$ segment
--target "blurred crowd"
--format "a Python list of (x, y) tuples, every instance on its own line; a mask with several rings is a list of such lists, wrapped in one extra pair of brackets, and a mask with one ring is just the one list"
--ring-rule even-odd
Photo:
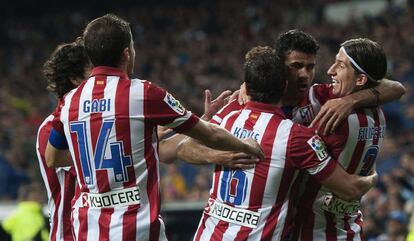
[[(298, 28), (310, 33), (318, 40), (321, 47), (317, 62), (316, 82), (329, 82), (326, 72), (334, 57), (340, 43), (349, 38), (368, 37), (380, 43), (388, 56), (389, 78), (402, 81), (408, 92), (401, 100), (384, 106), (388, 125), (385, 143), (377, 167), (380, 177), (379, 184), (364, 197), (365, 231), (368, 240), (404, 240), (411, 227), (410, 221), (414, 206), (413, 194), (414, 186), (414, 1), (407, 1), (406, 5), (399, 6), (388, 0), (387, 9), (378, 15), (355, 19), (351, 17), (348, 22), (341, 24), (332, 23), (326, 20), (323, 14), (327, 4), (338, 1), (330, 0), (306, 1), (306, 5), (300, 0), (266, 1), (211, 1), (156, 1), (150, 3), (116, 7), (110, 11), (123, 17), (131, 22), (137, 52), (135, 71), (135, 77), (152, 81), (168, 89), (189, 109), (198, 114), (203, 112), (203, 90), (209, 88), (215, 96), (225, 89), (236, 90), (242, 82), (242, 58), (249, 48), (258, 45), (271, 45), (277, 34), (292, 28)], [(0, 27), (2, 34), (0, 40), (0, 200), (16, 200), (19, 186), (31, 182), (42, 182), (36, 158), (35, 143), (37, 129), (41, 122), (54, 108), (56, 102), (54, 96), (45, 90), (46, 85), (41, 74), (41, 66), (57, 44), (74, 40), (79, 35), (88, 21), (108, 11), (102, 8), (96, 8), (83, 2), (83, 10), (63, 11), (48, 11), (46, 7), (40, 14), (18, 15), (6, 14)], [(177, 161), (176, 165), (162, 166), (162, 193), (164, 202), (207, 200), (212, 168), (207, 166), (196, 167)]]

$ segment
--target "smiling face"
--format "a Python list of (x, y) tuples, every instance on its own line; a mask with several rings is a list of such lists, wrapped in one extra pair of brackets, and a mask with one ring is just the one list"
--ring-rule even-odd
[(343, 49), (341, 48), (335, 58), (335, 62), (329, 69), (327, 73), (331, 76), (333, 85), (333, 94), (337, 97), (342, 97), (351, 94), (355, 89), (364, 85), (367, 79), (362, 75), (357, 73), (352, 66), (350, 62)]
[(289, 77), (285, 93), (282, 101), (284, 105), (296, 105), (299, 101), (303, 99), (311, 84), (314, 78), (315, 74), (315, 70), (316, 56), (313, 54), (309, 54), (297, 51), (292, 51), (286, 55), (285, 64), (288, 67)]

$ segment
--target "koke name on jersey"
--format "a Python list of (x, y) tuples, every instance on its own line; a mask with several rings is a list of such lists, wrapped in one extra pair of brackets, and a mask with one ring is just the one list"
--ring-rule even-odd
[(259, 133), (255, 132), (251, 130), (243, 129), (245, 128), (236, 127), (233, 132), (233, 135), (241, 139), (248, 138), (252, 138), (257, 141), (258, 141), (259, 137)]

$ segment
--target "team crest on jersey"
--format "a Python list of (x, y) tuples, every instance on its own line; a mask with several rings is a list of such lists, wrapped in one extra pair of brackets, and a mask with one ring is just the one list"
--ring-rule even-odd
[(180, 103), (179, 101), (174, 98), (171, 94), (167, 93), (164, 99), (165, 102), (176, 112), (181, 115), (183, 115), (185, 113), (185, 109), (184, 108)]
[(302, 120), (301, 123), (307, 125), (311, 123), (314, 117), (314, 113), (313, 110), (312, 105), (309, 105), (299, 108), (299, 113)]
[(318, 158), (318, 159), (322, 161), (328, 157), (328, 153), (324, 142), (318, 135), (314, 135), (314, 136), (310, 138), (307, 142), (311, 147), (314, 151)]

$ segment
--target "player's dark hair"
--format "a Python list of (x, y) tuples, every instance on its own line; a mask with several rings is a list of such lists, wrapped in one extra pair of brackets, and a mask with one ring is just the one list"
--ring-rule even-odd
[(56, 47), (43, 66), (43, 74), (48, 83), (47, 89), (50, 91), (55, 93), (58, 98), (62, 98), (66, 93), (76, 87), (72, 82), (72, 80), (80, 80), (85, 78), (85, 70), (91, 65), (85, 51), (85, 49), (81, 40), (77, 40), (76, 42), (70, 43), (62, 44)]
[(274, 48), (278, 56), (282, 62), (285, 62), (286, 57), (291, 51), (296, 51), (308, 54), (316, 55), (320, 47), (315, 39), (309, 34), (297, 29), (293, 29), (279, 35), (274, 44)]
[(259, 46), (253, 48), (246, 54), (244, 66), (246, 87), (248, 95), (250, 96), (252, 101), (267, 103), (276, 103), (281, 99), (286, 85), (285, 68), (284, 63), (279, 60), (273, 48), (269, 47), (263, 47)]
[[(386, 75), (387, 69), (387, 61), (385, 53), (381, 46), (377, 43), (369, 39), (363, 38), (356, 39), (352, 39), (344, 42), (341, 45), (345, 50), (348, 55), (371, 77), (368, 77), (370, 81), (367, 82), (368, 86), (367, 87), (377, 84), (377, 81), (381, 79)], [(352, 66), (357, 73), (361, 73), (354, 64), (351, 63)]]
[(107, 14), (94, 20), (87, 25), (84, 31), (84, 38), (86, 51), (91, 61), (94, 66), (105, 66), (116, 67), (119, 65), (122, 55), (123, 50), (128, 47), (129, 47), (132, 39), (130, 25), (129, 23), (115, 15), (111, 14)]

